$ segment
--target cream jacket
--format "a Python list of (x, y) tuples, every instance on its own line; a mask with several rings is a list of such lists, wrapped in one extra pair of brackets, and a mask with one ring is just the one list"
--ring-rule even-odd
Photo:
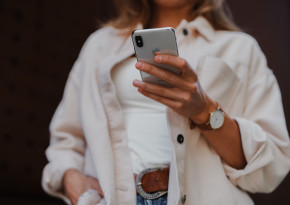
[[(202, 87), (211, 98), (218, 102), (229, 115), (237, 121), (241, 132), (242, 144), (247, 163), (244, 169), (238, 170), (226, 164), (201, 135), (198, 129), (190, 129), (188, 119), (167, 108), (167, 117), (170, 137), (173, 150), (170, 168), (170, 174), (168, 198), (168, 205), (186, 204), (191, 205), (247, 205), (254, 204), (246, 192), (270, 192), (277, 187), (289, 171), (290, 165), (290, 158), (289, 139), (282, 106), (280, 91), (276, 80), (272, 72), (268, 69), (265, 57), (254, 39), (244, 33), (224, 31), (215, 31), (205, 19), (201, 17), (191, 22), (182, 21), (176, 31), (180, 56), (186, 59), (192, 65), (199, 77)], [(136, 193), (126, 132), (123, 121), (122, 109), (117, 99), (110, 72), (115, 65), (132, 55), (134, 51), (131, 38), (122, 36), (122, 31), (107, 27), (94, 32), (87, 40), (69, 76), (62, 100), (54, 116), (50, 127), (51, 135), (50, 144), (46, 152), (49, 162), (44, 169), (42, 183), (43, 187), (49, 194), (60, 197), (69, 202), (62, 192), (62, 178), (66, 169), (74, 168), (98, 179), (104, 193), (106, 205), (136, 205)], [(184, 135), (184, 142), (180, 144), (177, 140), (179, 134)]]

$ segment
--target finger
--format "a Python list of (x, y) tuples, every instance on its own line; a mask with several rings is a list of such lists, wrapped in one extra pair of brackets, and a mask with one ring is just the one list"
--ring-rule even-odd
[(171, 55), (156, 55), (154, 59), (155, 61), (155, 62), (164, 64), (172, 66), (177, 68), (182, 74), (189, 73), (189, 72), (194, 74), (195, 78), (197, 77), (197, 76), (189, 64), (186, 60), (180, 57)]
[(95, 184), (94, 186), (93, 184), (93, 188), (97, 190), (101, 197), (104, 198), (104, 194), (99, 184)]
[(184, 104), (178, 101), (176, 101), (160, 96), (156, 95), (145, 90), (143, 90), (139, 88), (138, 91), (145, 96), (162, 104), (173, 109), (174, 110), (176, 110), (182, 108), (183, 105)]
[(153, 65), (142, 62), (137, 62), (136, 65), (135, 65), (138, 70), (145, 72), (163, 80), (175, 86), (182, 88), (188, 89), (192, 89), (194, 84), (191, 82), (185, 81), (182, 77), (175, 74), (167, 70), (159, 68)]
[(86, 177), (87, 182), (88, 184), (88, 188), (92, 188), (98, 191), (101, 197), (104, 197), (104, 194), (101, 188), (98, 180), (92, 177)]
[(170, 88), (163, 86), (153, 84), (144, 82), (138, 80), (134, 80), (133, 83), (134, 86), (143, 90), (145, 90), (153, 94), (160, 96), (177, 101), (181, 101), (186, 102), (190, 101), (190, 99), (191, 97), (189, 92), (185, 92), (181, 90), (178, 88)]
[(104, 194), (100, 186), (98, 185), (100, 184), (97, 184), (93, 185), (93, 188), (97, 190), (101, 197), (104, 198)]

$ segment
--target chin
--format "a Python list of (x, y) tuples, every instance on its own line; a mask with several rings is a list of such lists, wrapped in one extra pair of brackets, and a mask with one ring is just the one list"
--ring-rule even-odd
[(192, 0), (153, 0), (154, 3), (158, 6), (170, 8), (176, 8), (183, 7), (189, 5), (194, 1)]

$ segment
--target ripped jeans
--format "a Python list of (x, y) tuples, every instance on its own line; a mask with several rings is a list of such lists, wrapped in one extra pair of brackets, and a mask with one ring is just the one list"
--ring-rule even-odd
[(167, 205), (167, 194), (164, 195), (156, 199), (151, 200), (145, 199), (139, 195), (137, 195), (137, 205)]

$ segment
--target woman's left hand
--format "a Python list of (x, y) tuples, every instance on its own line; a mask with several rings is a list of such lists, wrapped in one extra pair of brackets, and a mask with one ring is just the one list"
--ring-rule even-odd
[[(209, 113), (213, 111), (217, 108), (217, 103), (208, 97), (206, 93), (203, 90), (198, 79), (197, 75), (186, 60), (179, 57), (167, 55), (156, 55), (155, 60), (156, 62), (173, 66), (177, 68), (181, 73), (179, 76), (171, 72), (146, 63), (138, 62), (135, 67), (140, 70), (155, 76), (173, 85), (173, 87), (171, 88), (135, 80), (133, 83), (134, 86), (138, 87), (138, 91), (144, 95), (169, 107), (178, 113), (189, 118), (197, 124), (203, 124), (207, 122), (209, 117)], [(231, 166), (237, 169), (241, 169), (245, 167), (247, 163), (245, 157), (242, 146), (238, 124), (225, 113), (225, 120), (223, 125), (221, 128), (214, 131), (201, 130), (204, 136), (207, 140), (215, 149), (220, 156)]]
[(137, 62), (135, 67), (139, 70), (147, 73), (157, 77), (173, 85), (173, 87), (167, 87), (149, 83), (142, 81), (134, 80), (133, 85), (138, 88), (138, 91), (144, 95), (171, 108), (176, 112), (191, 119), (196, 123), (200, 124), (205, 122), (206, 120), (201, 117), (202, 113), (208, 113), (209, 106), (214, 103), (206, 94), (203, 90), (199, 82), (197, 75), (186, 60), (182, 58), (176, 56), (168, 55), (155, 55), (155, 62), (170, 65), (175, 67), (179, 70), (181, 74), (177, 75), (171, 72), (153, 65), (142, 62)]

